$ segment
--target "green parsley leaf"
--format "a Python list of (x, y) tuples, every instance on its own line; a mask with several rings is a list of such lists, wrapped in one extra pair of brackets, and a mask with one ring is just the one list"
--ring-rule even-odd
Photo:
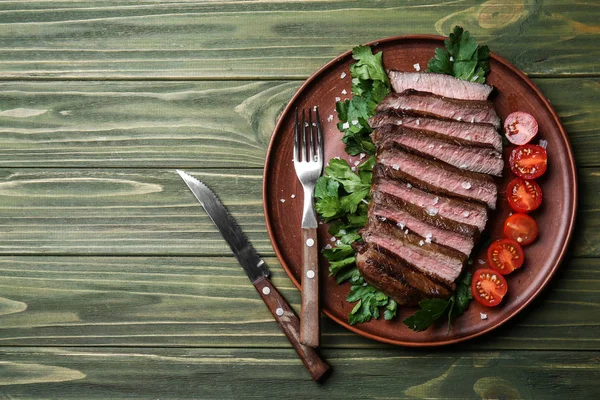
[(356, 155), (361, 153), (374, 154), (376, 149), (369, 136), (372, 131), (367, 120), (375, 114), (376, 105), (390, 92), (389, 79), (382, 63), (382, 53), (373, 54), (369, 46), (358, 46), (353, 49), (353, 57), (357, 62), (351, 65), (350, 72), (352, 79), (352, 98), (339, 101), (335, 104), (339, 121), (337, 125), (339, 130), (344, 133), (342, 140), (346, 147), (346, 152), (351, 155)]
[(471, 272), (463, 272), (456, 281), (457, 287), (455, 291), (451, 297), (447, 299), (425, 299), (419, 303), (420, 310), (407, 318), (403, 322), (406, 326), (415, 331), (419, 332), (425, 330), (441, 318), (441, 316), (447, 313), (448, 321), (448, 333), (451, 326), (458, 317), (464, 313), (473, 297), (470, 288), (472, 276)]
[(462, 27), (455, 26), (454, 30), (444, 42), (446, 49), (436, 48), (434, 57), (428, 61), (428, 65), (427, 72), (432, 72), (446, 74), (464, 80), (481, 83), (485, 83), (485, 76), (490, 70), (489, 64), (490, 52), (488, 46), (483, 45), (479, 46), (475, 40), (468, 31), (464, 31)]
[(468, 307), (470, 302), (473, 298), (470, 286), (471, 286), (472, 275), (470, 272), (466, 272), (461, 275), (457, 281), (457, 287), (451, 299), (451, 303), (448, 314), (448, 329), (450, 329), (450, 325), (460, 316), (461, 316)]
[(357, 303), (349, 315), (349, 323), (352, 325), (369, 321), (373, 318), (378, 319), (380, 314), (379, 308), (388, 305), (389, 299), (387, 295), (371, 286), (362, 284), (360, 285), (352, 285), (350, 292), (346, 298), (347, 302), (353, 302), (357, 301)]
[(384, 314), (384, 318), (385, 320), (389, 320), (393, 319), (396, 315), (397, 307), (397, 303), (393, 299), (389, 299), (389, 301), (386, 307)]
[(423, 331), (435, 323), (445, 312), (449, 305), (449, 300), (433, 298), (422, 300), (419, 304), (420, 310), (402, 321), (404, 324), (411, 329), (417, 332)]
[(362, 80), (372, 80), (385, 82), (389, 83), (389, 79), (385, 71), (382, 67), (382, 52), (373, 55), (370, 47), (359, 45), (352, 50), (352, 58), (358, 61), (350, 67), (350, 70), (352, 77)]

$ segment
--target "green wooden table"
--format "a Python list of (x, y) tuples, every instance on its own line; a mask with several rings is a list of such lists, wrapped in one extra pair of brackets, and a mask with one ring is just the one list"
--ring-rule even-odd
[[(457, 398), (593, 399), (599, 397), (600, 323), (600, 193), (599, 78), (600, 8), (598, 2), (492, 0), (488, 1), (359, 1), (230, 2), (170, 0), (31, 0), (0, 2), (0, 398), (149, 398)], [(394, 35), (417, 33), (446, 34), (458, 23), (528, 74), (554, 104), (569, 134), (576, 156), (581, 189), (577, 229), (568, 257), (547, 289), (529, 307), (503, 327), (479, 339), (444, 348), (421, 350), (389, 346), (362, 338), (323, 318), (323, 353), (335, 370), (324, 385), (314, 384), (226, 245), (173, 169), (188, 169), (216, 190), (270, 265), (276, 285), (297, 309), (300, 296), (276, 260), (266, 232), (261, 199), (261, 175), (267, 145), (277, 116), (303, 80), (328, 60), (360, 43)]]

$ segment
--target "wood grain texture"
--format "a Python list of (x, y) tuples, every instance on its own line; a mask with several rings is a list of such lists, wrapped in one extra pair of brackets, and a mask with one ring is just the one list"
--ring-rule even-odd
[[(242, 270), (233, 257), (57, 257), (1, 256), (0, 261), (0, 346), (140, 346), (169, 347), (292, 348)], [(600, 275), (600, 259), (576, 259), (564, 263), (546, 290), (528, 307), (512, 320), (492, 333), (452, 348), (467, 350), (518, 350), (535, 349), (558, 350), (600, 350), (600, 291), (596, 288)], [(390, 349), (395, 347), (366, 339), (342, 328), (327, 318), (322, 317), (322, 348), (350, 348)], [(300, 311), (300, 295), (274, 257), (265, 260), (273, 274), (273, 283), (296, 311)], [(372, 355), (378, 357), (376, 350)]]
[(358, 44), (389, 36), (417, 33), (446, 34), (457, 24), (463, 25), (482, 42), (488, 43), (495, 52), (513, 61), (521, 69), (531, 74), (586, 74), (599, 72), (597, 43), (600, 31), (594, 12), (598, 8), (592, 2), (574, 8), (559, 0), (540, 3), (528, 0), (448, 1), (442, 3), (422, 0), (415, 2), (373, 1), (215, 2), (130, 1), (89, 1), (42, 1), (2, 2), (0, 9), (0, 77), (6, 79), (23, 78), (114, 79), (150, 77), (155, 78), (209, 78), (306, 77), (330, 59)]
[[(213, 224), (174, 170), (143, 169), (135, 170), (111, 169), (30, 169), (0, 169), (0, 223), (3, 228), (0, 232), (0, 254), (149, 255), (231, 255), (230, 250)], [(262, 182), (261, 170), (235, 169), (204, 169), (190, 172), (206, 183), (218, 194), (259, 252), (268, 255), (274, 254), (266, 230), (263, 213), (261, 188)], [(579, 217), (573, 244), (573, 255), (587, 257), (600, 255), (598, 236), (600, 221), (600, 196), (600, 171), (596, 168), (581, 168), (579, 172), (583, 192), (579, 204)], [(291, 207), (302, 198), (282, 199)]]
[(5, 361), (0, 366), (0, 371), (23, 375), (24, 371), (14, 372), (17, 367), (30, 364), (76, 371), (85, 377), (49, 384), (40, 379), (27, 385), (13, 384), (0, 376), (0, 391), (8, 398), (36, 397), (70, 399), (121, 399), (144, 398), (175, 399), (242, 398), (263, 399), (266, 393), (272, 398), (288, 398), (291, 393), (302, 393), (303, 398), (328, 399), (341, 394), (345, 399), (438, 398), (471, 399), (486, 398), (541, 398), (546, 399), (593, 398), (598, 388), (597, 379), (599, 371), (598, 352), (485, 352), (468, 354), (449, 351), (424, 352), (397, 348), (379, 352), (375, 358), (372, 350), (328, 350), (323, 353), (334, 363), (335, 372), (323, 386), (313, 384), (293, 350), (187, 349), (51, 348), (16, 348), (0, 348), (0, 358)]
[(298, 82), (94, 82), (48, 82), (44, 83), (0, 82), (0, 167), (23, 166), (76, 167), (212, 167), (262, 167), (266, 149), (277, 116), (297, 88)]
[(302, 274), (301, 283), (302, 287), (300, 321), (300, 331), (301, 343), (314, 348), (319, 347), (320, 341), (320, 286), (319, 253), (321, 246), (319, 246), (316, 228), (302, 228)]
[[(52, 167), (195, 168), (244, 167), (259, 168), (263, 166), (266, 149), (278, 115), (301, 83), (292, 81), (257, 82), (0, 82), (0, 167)], [(580, 166), (600, 166), (600, 153), (595, 150), (600, 144), (596, 131), (600, 118), (594, 107), (600, 95), (600, 81), (596, 77), (570, 79), (536, 79), (535, 82), (552, 102), (568, 132)], [(334, 103), (322, 120), (333, 114)]]

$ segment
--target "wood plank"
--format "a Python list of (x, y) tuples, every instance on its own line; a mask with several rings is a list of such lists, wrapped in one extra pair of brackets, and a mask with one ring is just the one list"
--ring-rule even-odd
[[(171, 347), (292, 348), (236, 261), (233, 257), (212, 258), (112, 257), (16, 257), (2, 256), (0, 260), (0, 346), (140, 346)], [(485, 350), (545, 349), (550, 350), (599, 350), (600, 308), (600, 259), (575, 259), (564, 264), (548, 289), (516, 318), (492, 333), (453, 348)], [(368, 348), (390, 349), (394, 347), (363, 338), (322, 317), (322, 348)], [(276, 260), (267, 257), (267, 263), (273, 274), (273, 282), (298, 312), (301, 296)]]
[[(0, 224), (3, 228), (0, 234), (0, 254), (115, 255), (230, 255), (230, 250), (214, 226), (174, 170), (139, 169), (135, 170), (109, 169), (28, 169), (0, 169)], [(262, 171), (243, 169), (204, 169), (191, 172), (211, 186), (229, 208), (259, 252), (269, 256), (274, 254), (266, 232), (262, 202)], [(573, 255), (583, 257), (600, 256), (598, 236), (600, 221), (600, 197), (595, 195), (600, 192), (600, 171), (596, 168), (580, 168), (579, 173), (581, 187), (586, 189), (582, 193), (579, 206), (579, 221), (573, 246)], [(302, 199), (288, 199), (288, 204)], [(297, 194), (302, 192), (298, 183)]]
[(302, 393), (303, 398), (331, 399), (333, 393), (344, 399), (436, 398), (441, 399), (503, 398), (583, 399), (592, 398), (598, 391), (598, 352), (489, 352), (461, 353), (446, 351), (419, 352), (399, 348), (374, 354), (371, 350), (328, 350), (323, 352), (333, 366), (333, 373), (323, 385), (313, 383), (292, 350), (198, 349), (182, 349), (58, 348), (0, 348), (0, 384), (6, 398), (38, 397), (67, 399), (80, 398), (84, 392), (86, 399), (105, 399), (158, 398), (162, 399), (253, 398), (287, 398), (292, 393)]
[(403, 4), (392, 1), (349, 1), (239, 2), (103, 1), (61, 1), (42, 1), (4, 2), (0, 4), (0, 77), (4, 79), (55, 78), (82, 79), (165, 78), (232, 78), (305, 77), (336, 56), (358, 44), (390, 36), (420, 33), (447, 35), (455, 24), (462, 24), (482, 42), (488, 43), (493, 51), (512, 61), (521, 69), (533, 75), (562, 75), (599, 73), (597, 44), (600, 32), (596, 17), (597, 5), (590, 2), (574, 7), (559, 0), (547, 1), (543, 4), (510, 0), (479, 2), (474, 0), (439, 3), (425, 0)]
[[(279, 114), (301, 83), (293, 81), (257, 82), (189, 82), (0, 82), (0, 133), (0, 167), (74, 167), (175, 168), (262, 167), (268, 143)], [(595, 109), (596, 100), (600, 95), (600, 80), (596, 77), (570, 79), (535, 79), (536, 83), (553, 103), (568, 132), (580, 166), (600, 166), (600, 153), (595, 150), (600, 144), (600, 137), (595, 134), (600, 118)]]
[(262, 167), (267, 146), (278, 114), (298, 87), (297, 82), (85, 82), (1, 82), (0, 87), (1, 108), (0, 115), (0, 167), (28, 166), (79, 167), (205, 167)]

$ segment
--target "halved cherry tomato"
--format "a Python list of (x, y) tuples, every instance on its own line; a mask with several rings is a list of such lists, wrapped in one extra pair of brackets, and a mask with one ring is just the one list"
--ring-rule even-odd
[(518, 111), (519, 112), (514, 112), (508, 115), (504, 122), (505, 136), (512, 143), (518, 145), (523, 145), (529, 142), (538, 132), (538, 124), (535, 118), (530, 114)]
[(515, 213), (507, 218), (504, 225), (504, 235), (508, 238), (514, 240), (523, 246), (530, 244), (538, 237), (538, 226), (535, 220), (527, 214), (519, 213)]
[(489, 246), (487, 254), (489, 265), (495, 270), (501, 274), (504, 275), (508, 274), (521, 267), (524, 261), (524, 253), (521, 246), (515, 241), (511, 239), (501, 239), (494, 242)]
[(487, 268), (483, 268), (476, 271), (473, 276), (471, 286), (472, 293), (475, 300), (484, 305), (491, 307), (496, 306), (501, 303), (508, 290), (508, 286), (504, 277), (496, 271)]
[(510, 206), (514, 211), (526, 213), (535, 210), (541, 205), (542, 199), (542, 192), (540, 187), (534, 180), (524, 180), (520, 178), (515, 178), (509, 182), (506, 193), (507, 199)]
[(546, 151), (542, 146), (527, 144), (522, 146), (519, 146), (512, 150), (509, 159), (509, 164), (512, 172), (516, 175), (524, 179), (534, 179), (543, 175), (547, 167), (547, 155)]

